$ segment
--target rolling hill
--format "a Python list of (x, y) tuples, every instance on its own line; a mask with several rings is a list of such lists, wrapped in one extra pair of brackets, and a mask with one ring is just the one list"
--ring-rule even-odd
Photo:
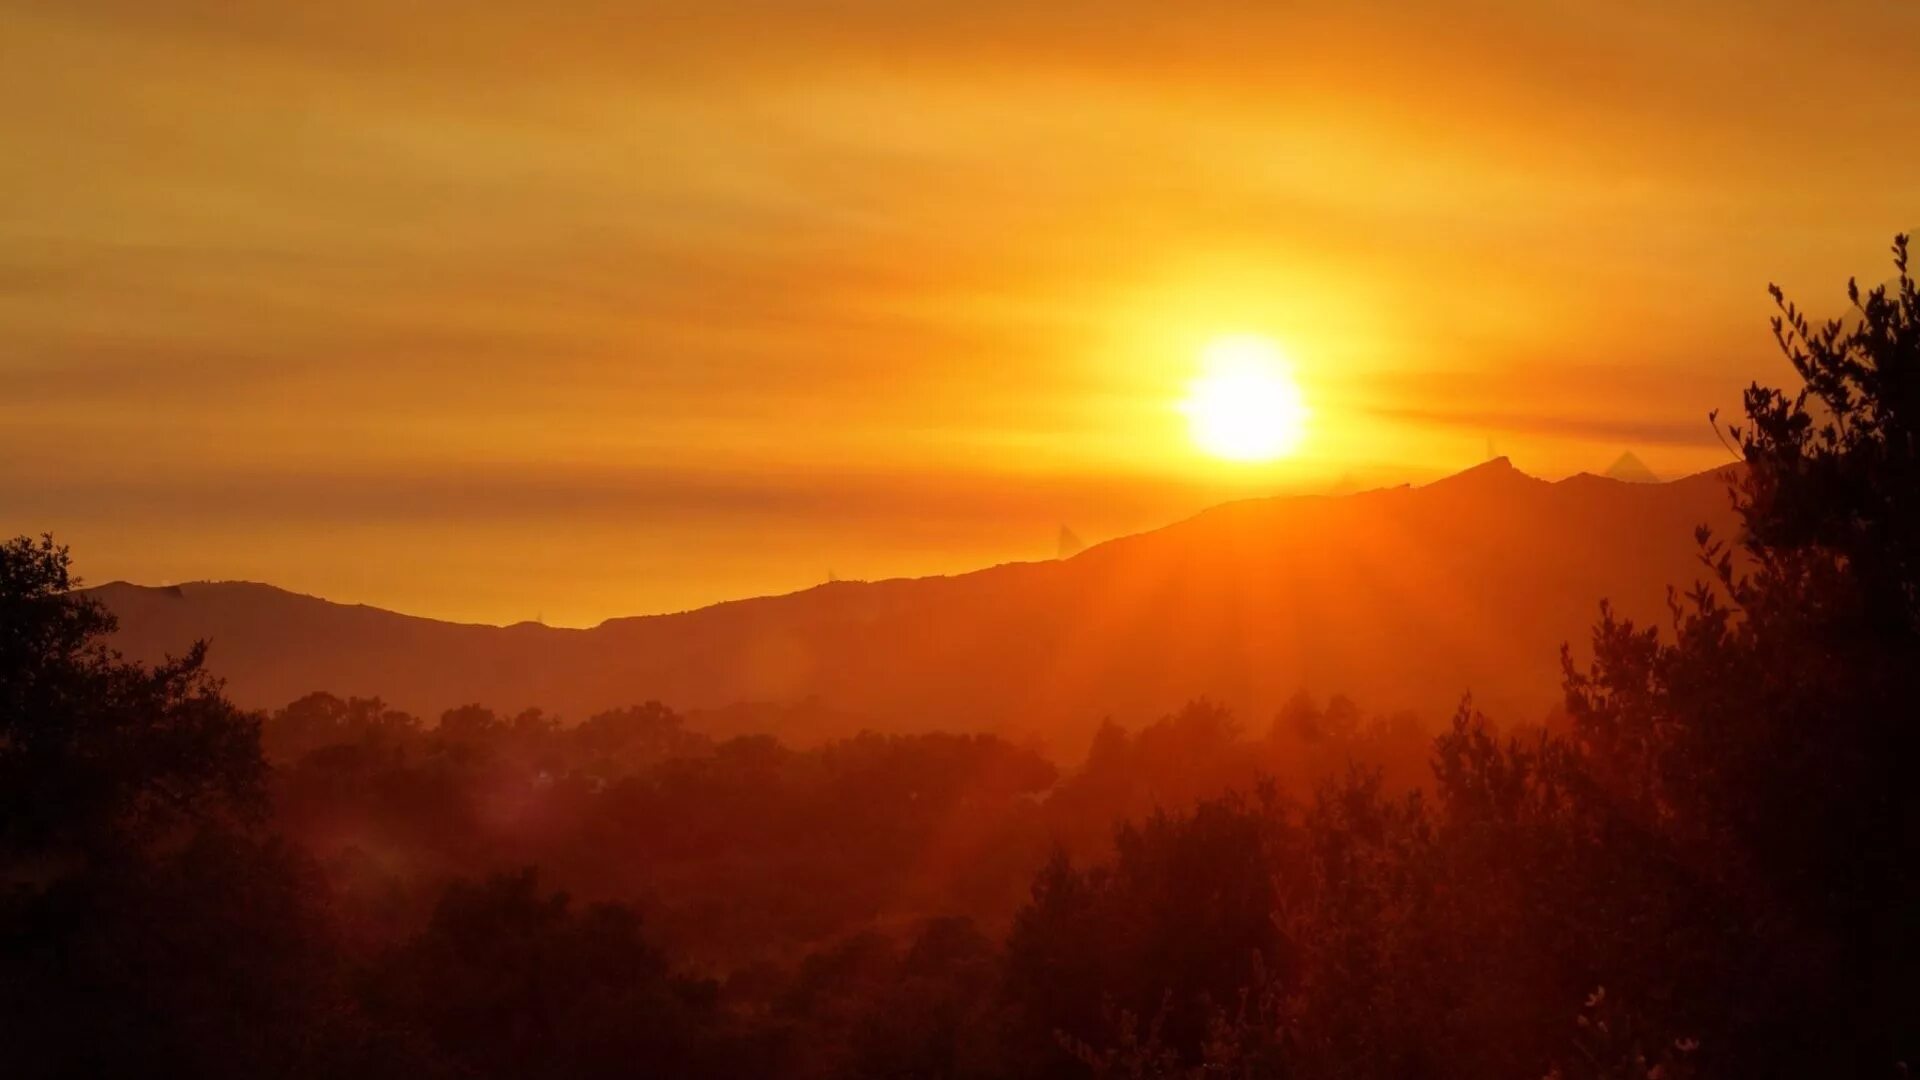
[(1584, 474), (1554, 483), (1536, 479), (1498, 459), (1432, 484), (1333, 496), (1282, 497), (1225, 504), (1165, 528), (1096, 545), (1061, 561), (1009, 564), (951, 577), (832, 583), (789, 595), (743, 600), (680, 613), (610, 620), (590, 629), (454, 624), (302, 596), (261, 584), (222, 582), (151, 588), (117, 582), (90, 590), (122, 620), (115, 644), (133, 658), (153, 659), (204, 638), (233, 698), (250, 707), (275, 707), (312, 690), (377, 697), (427, 717), (469, 701), (508, 711), (536, 705), (569, 718), (652, 698), (704, 715), (709, 729), (759, 729), (800, 741), (859, 728), (985, 730), (1043, 738), (1058, 751), (1076, 755), (1101, 717), (1142, 722), (1203, 694), (1233, 705), (1256, 727), (1294, 691), (1345, 692), (1373, 711), (1408, 708), (1438, 719), (1468, 693), (1502, 720), (1537, 720), (1558, 701), (1558, 647), (1583, 646), (1603, 596), (1629, 615), (1664, 619), (1665, 588), (1700, 576), (1691, 530), (1702, 522), (1733, 533), (1724, 473), (1649, 485)]

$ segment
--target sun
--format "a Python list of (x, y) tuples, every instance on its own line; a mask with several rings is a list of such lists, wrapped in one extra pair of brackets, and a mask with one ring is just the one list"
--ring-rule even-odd
[(1241, 462), (1263, 462), (1285, 457), (1296, 449), (1304, 434), (1309, 412), (1280, 347), (1265, 337), (1244, 334), (1215, 338), (1201, 352), (1202, 373), (1191, 384), (1181, 410), (1189, 419), (1193, 441), (1202, 451), (1222, 459)]

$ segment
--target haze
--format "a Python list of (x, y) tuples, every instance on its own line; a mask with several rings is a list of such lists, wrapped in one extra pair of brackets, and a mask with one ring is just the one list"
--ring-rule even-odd
[[(0, 501), (10, 532), (56, 531), (94, 582), (242, 578), (449, 619), (577, 624), (856, 577), (935, 573), (1052, 554), (1062, 524), (1093, 540), (1168, 522), (1231, 496), (1432, 479), (1501, 452), (1537, 476), (1601, 469), (1626, 448), (1669, 478), (1729, 461), (1704, 416), (1749, 382), (1788, 374), (1766, 337), (1764, 279), (1825, 300), (1846, 276), (1882, 277), (1888, 230), (1915, 223), (1920, 144), (1887, 133), (1920, 129), (1911, 45), (1920, 10), (1908, 3), (1028, 5), (623, 4), (560, 0), (509, 16), (450, 2), (304, 5), (67, 0), (0, 4), (7, 58), (0, 75)], [(1196, 450), (1178, 405), (1206, 342), (1224, 334), (1262, 334), (1284, 347), (1315, 421), (1293, 455), (1237, 466)]]
[(1677, 2), (782, 0), (0, 0), (0, 1060), (5, 1080), (146, 1076), (239, 1080), (1660, 1080), (1911, 1076), (1920, 1045), (1920, 141), (1920, 0)]

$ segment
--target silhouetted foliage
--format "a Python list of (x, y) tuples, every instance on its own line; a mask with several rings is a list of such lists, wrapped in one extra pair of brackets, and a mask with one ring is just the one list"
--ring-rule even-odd
[(203, 648), (152, 670), (123, 662), (101, 642), (114, 622), (94, 604), (73, 595), (67, 550), (46, 539), (20, 538), (0, 548), (0, 861), (0, 1047), (11, 1075), (130, 1075), (153, 1071), (205, 1076), (293, 1075), (350, 1057), (360, 1037), (342, 1014), (327, 955), (329, 931), (316, 901), (317, 878), (301, 855), (251, 831), (265, 809), (265, 773), (255, 721), (227, 704), (202, 668)]
[(212, 820), (244, 821), (257, 818), (265, 808), (262, 761), (253, 720), (229, 705), (204, 671), (204, 647), (153, 669), (123, 662), (101, 642), (114, 628), (113, 618), (95, 603), (72, 594), (68, 552), (47, 537), (37, 541), (22, 537), (0, 547), (0, 865), (11, 879), (55, 872), (73, 862), (127, 855), (176, 832)]
[(367, 999), (374, 1013), (404, 1030), (420, 1032), (465, 1075), (480, 1077), (628, 1077), (641, 1062), (653, 1074), (672, 1076), (733, 1076), (748, 1062), (730, 1060), (717, 1028), (717, 986), (675, 975), (665, 957), (641, 937), (639, 916), (627, 907), (601, 903), (576, 911), (567, 895), (542, 893), (531, 870), (474, 883), (455, 882), (443, 894), (425, 930), (386, 956), (370, 972)]
[[(1700, 538), (1714, 580), (1675, 600), (1672, 641), (1607, 616), (1596, 631), (1591, 669), (1566, 668), (1574, 738), (1598, 793), (1689, 867), (1715, 912), (1686, 933), (1717, 974), (1751, 973), (1738, 998), (1695, 987), (1692, 1002), (1742, 1066), (1771, 1069), (1799, 1059), (1809, 1070), (1878, 1071), (1912, 1058), (1920, 998), (1910, 974), (1919, 955), (1912, 931), (1920, 802), (1910, 773), (1920, 747), (1912, 721), (1920, 698), (1920, 429), (1920, 312), (1903, 236), (1895, 239), (1895, 282), (1864, 293), (1848, 283), (1858, 318), (1814, 325), (1776, 289), (1775, 333), (1804, 386), (1791, 393), (1756, 386), (1746, 392), (1747, 422), (1729, 429), (1746, 461), (1734, 495), (1744, 528), (1738, 555), (1703, 529)], [(1820, 1058), (1795, 1057), (1818, 1043)]]
[(1213, 1008), (1232, 1002), (1260, 970), (1289, 973), (1293, 959), (1276, 921), (1281, 889), (1275, 870), (1292, 861), (1289, 848), (1297, 842), (1270, 787), (1255, 802), (1232, 793), (1177, 815), (1158, 810), (1140, 824), (1122, 824), (1116, 832), (1114, 862), (1078, 870), (1063, 852), (1055, 855), (1034, 882), (1032, 902), (1017, 915), (1008, 942), (1008, 988), (1031, 1067), (1044, 1073), (1068, 1057), (1072, 1042), (1093, 1043), (1148, 1017), (1175, 1054), (1198, 1055)]

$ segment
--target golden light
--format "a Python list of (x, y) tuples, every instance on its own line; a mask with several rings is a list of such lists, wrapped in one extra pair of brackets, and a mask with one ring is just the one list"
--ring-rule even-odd
[(1309, 411), (1282, 352), (1272, 340), (1256, 335), (1235, 335), (1215, 339), (1202, 350), (1202, 374), (1192, 382), (1181, 410), (1188, 416), (1195, 445), (1207, 453), (1226, 460), (1245, 462), (1270, 461), (1290, 454), (1302, 440)]

